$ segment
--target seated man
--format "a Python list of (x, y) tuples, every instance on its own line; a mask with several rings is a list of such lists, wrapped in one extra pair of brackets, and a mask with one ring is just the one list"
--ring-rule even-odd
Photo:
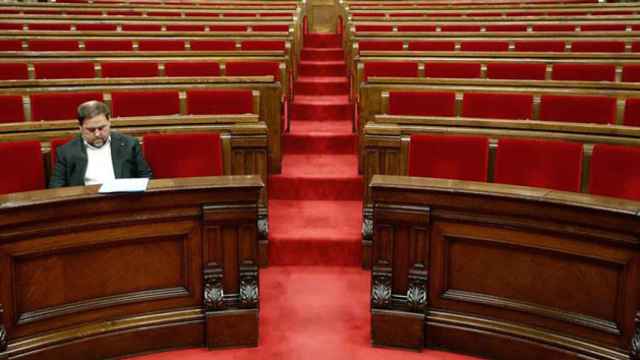
[(70, 141), (57, 149), (57, 161), (49, 184), (51, 188), (66, 186), (73, 186), (99, 184), (118, 178), (133, 178), (152, 177), (152, 172), (142, 155), (140, 144), (135, 138), (116, 132), (110, 132), (110, 110), (106, 104), (95, 100), (83, 103), (77, 108), (80, 132), (80, 136)]

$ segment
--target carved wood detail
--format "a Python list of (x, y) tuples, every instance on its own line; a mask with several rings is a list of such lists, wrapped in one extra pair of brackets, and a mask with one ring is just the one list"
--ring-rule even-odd
[(240, 306), (244, 308), (257, 308), (259, 305), (259, 293), (258, 274), (256, 266), (242, 266), (240, 270), (240, 289), (239, 293), (240, 297)]
[(640, 314), (636, 314), (634, 321), (634, 326), (635, 328), (633, 336), (631, 340), (630, 353), (630, 359), (635, 360), (640, 359)]
[(223, 269), (212, 264), (208, 264), (204, 269), (204, 294), (203, 298), (206, 311), (215, 310), (220, 310), (225, 308), (224, 299), (224, 292), (222, 280), (224, 275)]
[(8, 335), (6, 329), (4, 325), (4, 312), (2, 304), (0, 304), (0, 352), (4, 352), (7, 350), (8, 340)]
[(391, 304), (392, 291), (391, 286), (391, 268), (374, 266), (372, 273), (371, 307), (381, 309), (388, 308)]

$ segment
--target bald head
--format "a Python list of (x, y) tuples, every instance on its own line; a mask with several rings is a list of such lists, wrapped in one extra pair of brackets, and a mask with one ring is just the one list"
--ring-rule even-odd
[(81, 127), (83, 125), (86, 119), (90, 119), (96, 117), (100, 115), (104, 115), (107, 120), (110, 119), (111, 114), (108, 106), (102, 102), (96, 100), (93, 100), (82, 103), (77, 110), (77, 114), (78, 120)]

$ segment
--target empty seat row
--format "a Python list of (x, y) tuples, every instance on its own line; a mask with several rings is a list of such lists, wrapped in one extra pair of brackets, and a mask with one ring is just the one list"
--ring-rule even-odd
[[(502, 138), (498, 140), (493, 174), (495, 183), (519, 185), (548, 188), (557, 190), (579, 192), (581, 188), (581, 180), (583, 160), (583, 144), (551, 140)], [(409, 176), (422, 176), (474, 181), (487, 181), (488, 169), (489, 140), (485, 137), (474, 136), (412, 135), (410, 139), (408, 172)], [(640, 161), (640, 148), (627, 146), (596, 144), (591, 155), (588, 190), (592, 194), (640, 200), (640, 167), (634, 165)]]
[(628, 24), (617, 22), (608, 22), (610, 23), (560, 24), (514, 23), (508, 24), (450, 24), (430, 23), (418, 24), (414, 23), (410, 24), (356, 24), (353, 29), (356, 35), (360, 32), (589, 32), (612, 31), (619, 32), (640, 30), (640, 24)]
[[(70, 120), (76, 118), (76, 110), (79, 104), (91, 100), (105, 101), (106, 94), (102, 92), (62, 92), (58, 93), (34, 93), (24, 98), (20, 95), (0, 95), (0, 108), (4, 109), (0, 116), (0, 123), (25, 122), (25, 103), (30, 105), (31, 121), (43, 121)], [(173, 115), (182, 114), (180, 102), (181, 91), (175, 90), (142, 90), (138, 91), (114, 91), (109, 94), (113, 117)], [(195, 115), (202, 115), (259, 113), (254, 107), (253, 92), (249, 90), (192, 89), (184, 91), (182, 95), (185, 99), (186, 107), (184, 114)]]
[(466, 10), (457, 12), (452, 12), (418, 11), (412, 10), (405, 12), (395, 12), (391, 10), (383, 12), (354, 12), (350, 14), (353, 19), (366, 18), (372, 19), (389, 18), (447, 18), (455, 17), (468, 18), (478, 17), (482, 18), (495, 17), (550, 17), (587, 16), (633, 15), (637, 13), (635, 9), (605, 10), (598, 10), (593, 8), (579, 11), (572, 10), (568, 11), (537, 10), (529, 11), (516, 10), (486, 11), (470, 11)]
[(227, 12), (197, 11), (193, 11), (176, 9), (165, 11), (152, 10), (142, 9), (138, 10), (126, 9), (121, 10), (93, 8), (89, 9), (67, 9), (63, 8), (53, 9), (4, 8), (0, 8), (0, 15), (21, 15), (25, 16), (42, 15), (46, 15), (48, 20), (53, 16), (71, 16), (75, 17), (84, 16), (91, 16), (89, 17), (102, 16), (109, 17), (110, 19), (114, 16), (131, 17), (140, 17), (151, 18), (156, 17), (183, 18), (202, 17), (225, 18), (263, 18), (286, 17), (292, 17), (294, 12), (265, 12), (269, 10), (256, 10), (244, 12), (231, 11)]
[[(178, 24), (144, 23), (90, 23), (86, 22), (80, 23), (11, 23), (5, 22), (0, 24), (0, 30), (35, 31), (102, 31), (106, 32), (121, 31), (127, 31), (132, 32), (143, 31), (160, 32), (164, 31), (171, 32), (274, 32), (289, 32), (289, 24), (202, 24), (182, 23)], [(37, 36), (37, 32), (32, 34)]]
[[(183, 133), (181, 134), (148, 134), (143, 137), (143, 149), (144, 155), (152, 170), (154, 178), (168, 178), (202, 176), (217, 176), (223, 174), (222, 151), (219, 133)], [(26, 141), (22, 142), (10, 142), (0, 143), (0, 162), (13, 170), (0, 175), (0, 194), (44, 189), (46, 182), (41, 150), (41, 144), (37, 141)], [(51, 143), (51, 157), (52, 169), (55, 165), (56, 149), (71, 139), (54, 139)]]
[[(615, 124), (618, 110), (616, 98), (607, 96), (566, 95), (540, 95), (539, 100), (539, 105), (537, 117), (534, 111), (534, 95), (523, 93), (477, 92), (466, 92), (461, 95), (461, 107), (459, 116), (471, 118), (522, 120), (528, 119), (546, 121), (584, 123)], [(388, 115), (405, 115), (454, 117), (458, 116), (456, 107), (456, 92), (434, 91), (414, 92), (390, 91), (388, 101)], [(624, 113), (623, 124), (629, 126), (640, 126), (640, 98), (627, 98), (624, 103)]]
[(475, 78), (498, 79), (540, 80), (579, 81), (616, 81), (616, 70), (620, 69), (621, 75), (619, 80), (623, 82), (640, 82), (640, 64), (617, 64), (561, 63), (547, 64), (543, 63), (493, 62), (484, 64), (479, 62), (467, 62), (445, 61), (430, 62), (398, 61), (364, 61), (362, 69), (362, 79), (367, 80), (371, 77), (419, 77), (422, 68), (425, 77), (436, 78)]
[(188, 40), (180, 39), (141, 39), (137, 40), (121, 39), (91, 39), (83, 40), (61, 39), (29, 39), (25, 40), (15, 39), (0, 39), (0, 51), (120, 51), (183, 51), (187, 50), (196, 51), (232, 51), (236, 50), (257, 51), (267, 50), (274, 51), (284, 51), (287, 47), (287, 42), (283, 40), (222, 40), (192, 39)]
[(605, 52), (609, 53), (640, 52), (640, 42), (629, 40), (522, 40), (497, 39), (495, 40), (358, 40), (356, 44), (359, 51), (400, 51), (404, 50), (413, 51), (475, 51), (498, 52), (506, 51), (527, 52)]
[[(277, 82), (281, 77), (280, 63), (273, 61), (232, 61), (224, 63), (209, 61), (169, 61), (161, 63), (156, 61), (122, 61), (104, 62), (78, 61), (72, 62), (58, 61), (56, 62), (41, 62), (33, 63), (33, 78), (40, 79), (103, 78), (138, 77), (150, 77), (167, 76), (171, 77), (184, 76), (194, 77), (199, 76), (249, 76), (272, 75)], [(29, 63), (0, 63), (0, 80), (19, 80), (30, 79)]]

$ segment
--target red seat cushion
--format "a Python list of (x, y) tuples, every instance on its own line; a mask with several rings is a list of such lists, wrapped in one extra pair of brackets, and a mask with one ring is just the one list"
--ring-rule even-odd
[(526, 32), (527, 30), (527, 26), (525, 25), (513, 24), (504, 24), (500, 25), (488, 25), (485, 27), (486, 31), (491, 32)]
[(23, 28), (23, 24), (19, 23), (0, 23), (0, 30), (22, 30)]
[(401, 92), (393, 91), (389, 93), (389, 114), (396, 115), (409, 115), (432, 116), (455, 116), (455, 92)]
[(640, 126), (640, 98), (628, 98), (625, 102), (625, 106), (624, 119), (623, 124), (629, 126)]
[(23, 104), (22, 96), (18, 95), (0, 95), (0, 108), (3, 110), (0, 113), (0, 123), (24, 122), (25, 120)]
[(247, 30), (247, 26), (245, 25), (209, 25), (209, 30), (213, 32), (246, 32)]
[(398, 51), (403, 49), (403, 41), (387, 40), (362, 40), (358, 42), (358, 47), (360, 51)]
[(32, 121), (39, 121), (71, 120), (77, 118), (77, 107), (84, 102), (92, 100), (103, 101), (103, 96), (101, 92), (73, 92), (71, 93), (46, 93), (32, 94), (30, 97), (31, 103)]
[(252, 26), (252, 30), (258, 32), (288, 32), (289, 30), (289, 25), (283, 24), (264, 24), (262, 25), (254, 25)]
[(183, 40), (162, 39), (160, 40), (152, 39), (154, 40), (140, 40), (139, 43), (139, 47), (138, 47), (140, 51), (182, 51), (186, 48)]
[(464, 51), (507, 51), (509, 47), (509, 43), (506, 41), (463, 41), (461, 44), (461, 50)]
[(481, 31), (481, 26), (477, 25), (445, 25), (441, 26), (441, 31), (444, 32), (477, 32)]
[(143, 139), (144, 155), (153, 172), (154, 178), (167, 178), (201, 176), (215, 176), (222, 175), (222, 152), (219, 133), (187, 133), (185, 134), (161, 134), (145, 135)]
[(71, 28), (71, 24), (61, 23), (29, 23), (28, 25), (28, 29), (31, 30), (38, 30), (59, 31), (69, 31)]
[(95, 73), (94, 64), (91, 62), (54, 62), (50, 63), (34, 63), (35, 77), (37, 79), (61, 79), (84, 78), (95, 78)]
[(540, 63), (488, 63), (487, 68), (486, 77), (489, 79), (512, 79), (535, 80), (544, 80), (546, 72), (546, 64)]
[(493, 119), (511, 119), (515, 120), (532, 118), (533, 96), (529, 94), (499, 93), (480, 93), (468, 92), (464, 94), (462, 112), (462, 117), (488, 118)]
[(436, 30), (436, 26), (434, 25), (399, 25), (397, 26), (398, 32), (435, 32)]
[(22, 41), (20, 40), (16, 40), (8, 39), (6, 40), (0, 40), (0, 51), (22, 51)]
[(455, 51), (455, 41), (408, 41), (408, 49), (412, 51)]
[(473, 181), (486, 181), (487, 177), (488, 151), (488, 138), (477, 136), (451, 136), (429, 135), (412, 135), (409, 150), (409, 165), (408, 172), (409, 176), (421, 176)]
[(200, 32), (205, 31), (205, 26), (203, 25), (170, 25), (170, 24), (165, 26), (167, 31), (183, 32), (183, 31), (190, 32)]
[(246, 40), (241, 42), (241, 49), (244, 50), (285, 50), (285, 41), (275, 40)]
[(575, 25), (569, 24), (540, 24), (538, 25), (533, 25), (532, 28), (533, 31), (550, 32), (570, 32), (575, 31)]
[(591, 160), (590, 171), (590, 181), (589, 190), (591, 194), (624, 198), (633, 200), (640, 201), (640, 166), (636, 165), (640, 163), (640, 148), (636, 147), (602, 144), (598, 144), (594, 146)]
[(573, 41), (571, 44), (571, 52), (625, 52), (625, 45), (623, 41)]
[(227, 76), (250, 76), (273, 75), (275, 80), (280, 80), (280, 71), (278, 62), (270, 61), (255, 61), (237, 62), (227, 62), (225, 65), (225, 71)]
[(253, 113), (253, 96), (251, 90), (209, 90), (197, 89), (197, 90), (187, 90), (187, 112), (190, 114), (238, 114)]
[(34, 51), (75, 51), (79, 50), (78, 41), (74, 40), (36, 40), (30, 39), (28, 42), (29, 50)]
[(610, 124), (615, 123), (616, 113), (616, 99), (612, 97), (600, 96), (543, 95), (541, 96), (540, 113), (540, 120), (547, 121), (590, 123)]
[(123, 24), (122, 27), (122, 31), (156, 31), (158, 32), (162, 30), (162, 26), (159, 24)]
[(196, 51), (223, 51), (236, 50), (236, 45), (235, 41), (231, 40), (191, 40), (190, 42), (191, 50)]
[(220, 66), (218, 63), (209, 61), (181, 61), (179, 62), (169, 62), (165, 63), (165, 74), (170, 77), (189, 76), (193, 77), (200, 76), (220, 76)]
[(615, 81), (615, 64), (589, 64), (559, 63), (553, 65), (552, 78), (554, 80), (565, 80), (588, 81)]
[(429, 62), (424, 64), (425, 66), (425, 77), (442, 78), (481, 78), (481, 63), (457, 63), (435, 62)]
[(569, 142), (531, 139), (505, 139), (499, 139), (495, 162), (494, 181), (500, 183), (547, 188), (564, 191), (580, 192), (583, 151), (582, 144)]
[(79, 31), (116, 31), (117, 29), (117, 25), (115, 24), (76, 24), (76, 30)]
[(88, 51), (133, 51), (133, 42), (129, 40), (85, 40), (85, 50)]
[(581, 31), (625, 31), (626, 29), (626, 25), (624, 24), (584, 24), (582, 25), (581, 26)]
[(355, 31), (358, 32), (389, 32), (393, 31), (393, 26), (391, 25), (366, 25), (362, 24), (360, 25), (355, 25)]
[(418, 63), (414, 62), (400, 61), (391, 61), (389, 62), (368, 62), (364, 63), (364, 69), (363, 73), (365, 81), (371, 76), (378, 77), (384, 76), (389, 77), (418, 77)]
[(625, 82), (640, 82), (640, 64), (625, 64), (624, 66), (623, 64), (622, 77), (622, 81)]
[(174, 115), (180, 113), (179, 94), (177, 90), (147, 90), (145, 91), (124, 91), (112, 93), (112, 112), (114, 117), (146, 116), (163, 115)]
[(0, 80), (22, 80), (29, 79), (28, 66), (26, 63), (2, 63), (0, 66)]
[(515, 51), (524, 52), (565, 52), (565, 43), (562, 41), (514, 41), (514, 47)]
[(4, 142), (0, 143), (0, 162), (3, 166), (11, 171), (3, 171), (2, 178), (0, 182), (0, 194), (45, 189), (44, 164), (39, 141), (22, 141), (20, 142)]
[(159, 75), (158, 64), (154, 62), (130, 61), (132, 62), (105, 62), (101, 64), (102, 72), (102, 77), (106, 78), (119, 77), (155, 77)]

